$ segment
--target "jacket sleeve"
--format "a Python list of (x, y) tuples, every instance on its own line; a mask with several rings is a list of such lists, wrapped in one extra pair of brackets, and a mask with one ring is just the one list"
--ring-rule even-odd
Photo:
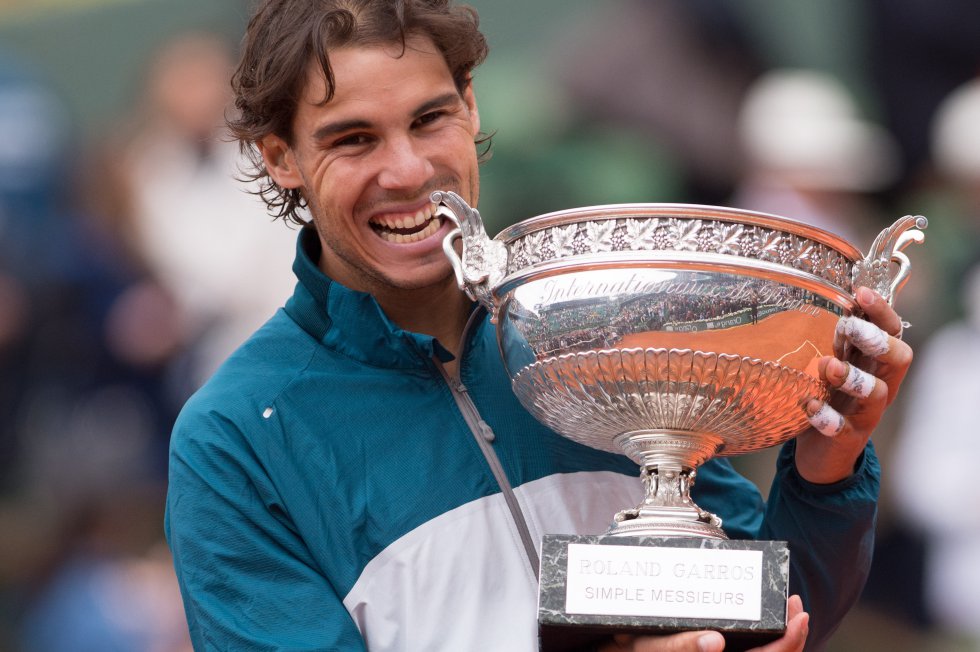
[(812, 615), (806, 650), (821, 650), (845, 616), (858, 600), (866, 582), (871, 566), (880, 482), (880, 467), (873, 446), (870, 441), (850, 478), (830, 485), (815, 485), (804, 480), (797, 472), (794, 461), (795, 439), (782, 448), (758, 539), (787, 541), (790, 549), (790, 592), (801, 594), (805, 609)]
[(195, 650), (313, 650), (364, 651), (364, 642), (336, 590), (318, 568), (277, 498), (275, 490), (243, 436), (231, 425), (213, 416), (186, 414), (179, 419), (172, 438), (165, 529), (173, 557), (191, 635)]

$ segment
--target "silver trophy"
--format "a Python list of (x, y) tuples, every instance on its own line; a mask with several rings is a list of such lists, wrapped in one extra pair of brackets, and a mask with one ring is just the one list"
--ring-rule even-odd
[(489, 239), (479, 213), (452, 192), (432, 194), (440, 214), (459, 226), (443, 242), (461, 289), (487, 308), (496, 326), (501, 353), (518, 399), (537, 419), (565, 437), (600, 450), (625, 454), (638, 464), (646, 495), (640, 504), (620, 510), (605, 538), (692, 537), (701, 540), (726, 540), (719, 518), (696, 506), (689, 493), (699, 467), (712, 457), (740, 455), (780, 444), (810, 427), (803, 407), (810, 398), (828, 400), (828, 391), (817, 375), (816, 360), (835, 351), (834, 332), (840, 316), (860, 314), (852, 289), (867, 285), (891, 302), (911, 273), (903, 247), (923, 240), (924, 216), (905, 216), (879, 234), (866, 256), (841, 238), (817, 228), (777, 216), (722, 207), (675, 204), (633, 204), (584, 207), (529, 218)]

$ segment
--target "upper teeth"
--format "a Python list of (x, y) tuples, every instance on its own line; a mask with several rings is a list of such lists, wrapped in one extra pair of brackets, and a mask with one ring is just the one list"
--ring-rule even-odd
[(434, 204), (428, 204), (413, 215), (409, 216), (389, 216), (383, 215), (372, 218), (372, 223), (378, 226), (390, 229), (409, 229), (421, 226), (430, 219), (431, 219), (436, 208)]
[[(413, 215), (407, 216), (391, 216), (383, 215), (371, 218), (371, 224), (383, 239), (396, 243), (415, 242), (427, 238), (438, 230), (441, 221), (432, 218), (436, 209), (436, 205), (429, 203)], [(409, 233), (398, 233), (398, 231), (407, 231)]]

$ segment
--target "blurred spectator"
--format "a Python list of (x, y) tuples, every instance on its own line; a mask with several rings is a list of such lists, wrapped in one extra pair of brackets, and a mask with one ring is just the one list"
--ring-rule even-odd
[(974, 0), (868, 0), (864, 3), (868, 38), (867, 46), (875, 94), (885, 124), (898, 140), (902, 155), (901, 175), (896, 179), (899, 191), (907, 191), (918, 183), (918, 177), (928, 171), (930, 160), (930, 129), (940, 103), (955, 89), (975, 76), (980, 70), (980, 40), (977, 36), (977, 26), (980, 22), (980, 4)]
[(63, 524), (62, 540), (67, 544), (29, 604), (21, 630), (20, 647), (25, 652), (192, 652), (171, 557), (159, 535), (159, 525), (163, 517), (159, 493), (131, 489), (76, 513)]
[(239, 180), (241, 158), (237, 145), (226, 138), (223, 121), (231, 99), (229, 81), (234, 63), (227, 42), (209, 33), (193, 33), (176, 36), (157, 53), (147, 74), (143, 97), (113, 157), (132, 198), (132, 223), (126, 226), (138, 255), (176, 301), (181, 335), (193, 354), (190, 363), (192, 389), (214, 371), (218, 364), (282, 304), (292, 291), (291, 261), (294, 253), (296, 231), (272, 222), (259, 198), (247, 193)]
[[(935, 275), (939, 286), (950, 291), (946, 294), (954, 301), (961, 299), (962, 282), (970, 267), (980, 261), (980, 76), (953, 91), (937, 111), (932, 134), (935, 171), (936, 178), (929, 209), (934, 217), (931, 227), (932, 250), (938, 269)], [(947, 318), (968, 316), (967, 302), (960, 302), (961, 310), (940, 313)]]
[(735, 118), (744, 91), (762, 68), (757, 55), (730, 3), (723, 0), (663, 0), (656, 2), (631, 1), (598, 4), (579, 27), (562, 40), (556, 54), (559, 80), (585, 119), (629, 126), (666, 149), (680, 167), (686, 185), (683, 196), (670, 199), (718, 204), (730, 194), (738, 172), (737, 138)]
[(739, 114), (738, 131), (745, 162), (733, 202), (735, 206), (784, 216), (814, 225), (839, 235), (860, 249), (866, 250), (879, 230), (877, 208), (870, 198), (872, 192), (883, 188), (893, 179), (897, 169), (897, 149), (891, 137), (884, 129), (861, 117), (855, 101), (844, 85), (831, 75), (812, 70), (780, 69), (765, 74), (750, 87)]
[[(11, 649), (20, 617), (36, 619), (57, 592), (62, 602), (90, 603), (84, 591), (64, 590), (66, 578), (81, 569), (94, 570), (99, 563), (139, 563), (153, 544), (127, 548), (126, 555), (103, 553), (131, 539), (140, 514), (154, 515), (150, 540), (159, 543), (167, 441), (177, 406), (168, 403), (162, 390), (165, 356), (131, 356), (114, 340), (123, 333), (133, 349), (159, 349), (152, 330), (126, 326), (141, 323), (140, 307), (127, 299), (133, 291), (149, 282), (125, 254), (123, 245), (101, 218), (80, 208), (75, 168), (79, 161), (68, 116), (58, 96), (33, 74), (8, 57), (0, 56), (0, 327), (0, 526), (4, 534), (0, 551), (0, 604), (8, 609), (0, 620), (0, 647)], [(78, 562), (93, 551), (89, 528), (66, 527), (81, 521), (99, 525), (102, 552), (98, 563)], [(121, 584), (120, 599), (135, 603), (141, 598)], [(85, 632), (77, 632), (70, 649), (86, 649)], [(29, 650), (61, 649), (47, 644), (27, 645)], [(128, 517), (117, 517), (122, 505), (128, 506)], [(165, 329), (167, 309), (157, 323)]]
[(19, 603), (19, 645), (26, 650), (52, 651), (180, 652), (190, 648), (171, 562), (162, 543), (162, 504), (167, 443), (177, 406), (222, 359), (280, 306), (291, 290), (294, 231), (270, 221), (260, 200), (240, 190), (237, 146), (222, 139), (232, 62), (227, 45), (213, 36), (196, 34), (178, 37), (159, 53), (147, 77), (145, 94), (131, 121), (83, 164), (67, 144), (68, 120), (57, 120), (60, 104), (36, 82), (0, 83), (0, 124), (4, 124), (0, 245), (0, 360), (4, 365), (0, 406), (11, 413), (2, 425), (6, 491), (0, 504), (0, 520), (23, 531), (11, 539), (21, 548), (1, 551), (3, 560), (23, 567), (0, 567), (4, 603)]
[[(85, 429), (96, 437), (123, 436), (130, 442), (157, 440), (157, 473), (161, 473), (166, 438), (159, 436), (171, 418), (156, 401), (156, 369), (134, 365), (114, 353), (106, 327), (112, 313), (119, 310), (118, 299), (139, 280), (138, 273), (120, 258), (113, 234), (105, 232), (94, 218), (78, 209), (73, 178), (74, 155), (68, 119), (59, 99), (42, 83), (7, 59), (0, 66), (0, 255), (0, 299), (4, 307), (0, 330), (0, 406), (4, 411), (0, 418), (4, 490), (20, 489), (27, 483), (50, 488), (49, 482), (71, 483), (79, 475), (51, 467), (52, 458)], [(89, 410), (98, 404), (104, 392), (111, 392), (116, 401), (111, 411)], [(65, 461), (76, 470), (85, 466), (84, 458)]]
[[(960, 219), (944, 225), (946, 215), (931, 216), (930, 231), (935, 222), (947, 234), (955, 224), (952, 235), (932, 244), (937, 264), (963, 269), (967, 259), (974, 261), (970, 271), (960, 276), (962, 283), (956, 283), (965, 316), (942, 327), (925, 342), (913, 368), (905, 415), (894, 455), (891, 491), (901, 516), (919, 529), (926, 542), (925, 599), (931, 615), (940, 626), (971, 638), (976, 649), (980, 649), (980, 620), (977, 609), (980, 598), (980, 484), (973, 406), (980, 394), (980, 270), (980, 104), (980, 78), (965, 85), (950, 95), (939, 108), (933, 132), (933, 156), (937, 169), (961, 212)], [(944, 259), (946, 242), (951, 245), (951, 260)], [(952, 282), (939, 291), (954, 291)]]
[[(18, 615), (26, 618), (26, 650), (159, 650), (140, 641), (124, 648), (108, 643), (134, 627), (165, 627), (163, 601), (179, 613), (180, 607), (174, 588), (169, 565), (164, 559), (157, 574), (126, 570), (151, 568), (159, 556), (149, 552), (161, 542), (160, 511), (167, 441), (176, 406), (167, 402), (161, 387), (168, 349), (156, 337), (168, 325), (168, 301), (125, 253), (123, 245), (99, 216), (80, 209), (74, 181), (77, 156), (70, 138), (70, 124), (58, 97), (33, 76), (5, 58), (0, 74), (0, 300), (3, 304), (0, 343), (0, 442), (3, 450), (0, 498), (4, 535), (0, 567), (4, 605), (16, 605), (17, 614), (4, 614), (5, 630), (15, 628)], [(103, 636), (94, 637), (100, 621), (86, 617), (84, 628), (75, 627), (68, 611), (98, 605), (92, 582), (80, 582), (79, 578), (99, 578), (98, 587), (111, 586), (114, 599), (135, 609), (147, 602), (148, 591), (162, 597), (151, 606), (158, 616), (142, 625), (118, 621), (126, 612), (113, 607), (116, 619), (103, 622)], [(168, 635), (179, 639), (187, 630), (179, 617)], [(10, 649), (15, 634), (1, 631), (0, 645)], [(135, 531), (143, 532), (143, 543), (132, 546)], [(37, 628), (53, 612), (62, 616)], [(133, 301), (134, 294), (158, 298)]]
[(61, 155), (64, 145), (66, 116), (61, 105), (50, 91), (20, 68), (10, 56), (0, 55), (0, 479), (0, 485), (9, 485), (9, 470), (15, 454), (16, 438), (13, 425), (18, 407), (25, 391), (23, 371), (27, 356), (27, 342), (31, 335), (31, 285), (44, 273), (46, 266), (42, 264), (31, 270), (32, 261), (39, 252), (42, 234), (51, 233), (55, 200), (51, 191), (61, 175)]

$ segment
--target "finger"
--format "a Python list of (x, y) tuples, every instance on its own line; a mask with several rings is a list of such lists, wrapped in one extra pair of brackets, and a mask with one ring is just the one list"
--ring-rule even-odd
[[(841, 342), (850, 342), (876, 362), (873, 372), (876, 377), (887, 385), (887, 404), (893, 400), (911, 364), (913, 357), (913, 349), (906, 343), (890, 335), (874, 324), (863, 319), (852, 317), (844, 317), (839, 320), (835, 334), (834, 348), (840, 358), (844, 358), (842, 351)], [(894, 314), (889, 307), (889, 313)]]
[(809, 615), (803, 611), (802, 602), (798, 595), (790, 596), (787, 606), (787, 627), (783, 636), (779, 639), (762, 647), (754, 648), (748, 652), (799, 652), (804, 648), (808, 634)]
[(788, 622), (800, 614), (804, 613), (802, 600), (799, 594), (794, 594), (789, 597), (787, 604), (787, 622)]
[(887, 354), (891, 348), (891, 336), (872, 322), (853, 316), (846, 316), (839, 319), (835, 333), (835, 351), (842, 340), (849, 341), (868, 357), (878, 358)]
[(724, 637), (719, 633), (712, 631), (694, 631), (665, 636), (644, 636), (635, 638), (632, 648), (619, 648), (635, 652), (723, 652), (725, 645)]
[(859, 287), (855, 294), (858, 303), (867, 316), (868, 320), (875, 324), (894, 337), (898, 337), (902, 331), (902, 320), (889, 303), (882, 298), (879, 294), (866, 287)]
[(628, 634), (615, 634), (610, 642), (596, 646), (596, 652), (628, 652), (634, 649), (635, 636)]
[(824, 377), (831, 386), (855, 398), (865, 399), (876, 393), (883, 397), (887, 394), (887, 387), (879, 387), (879, 381), (875, 376), (861, 369), (855, 365), (832, 358), (828, 358), (824, 370)]
[(911, 365), (913, 357), (913, 349), (901, 340), (893, 340), (894, 346), (886, 358), (881, 360), (882, 364), (874, 371), (879, 380), (887, 384), (888, 393), (887, 404), (891, 403), (895, 398), (902, 383)]
[(846, 426), (846, 422), (843, 416), (827, 403), (812, 398), (806, 405), (805, 409), (807, 416), (809, 422), (813, 428), (825, 436), (830, 437), (836, 437), (841, 434)]

